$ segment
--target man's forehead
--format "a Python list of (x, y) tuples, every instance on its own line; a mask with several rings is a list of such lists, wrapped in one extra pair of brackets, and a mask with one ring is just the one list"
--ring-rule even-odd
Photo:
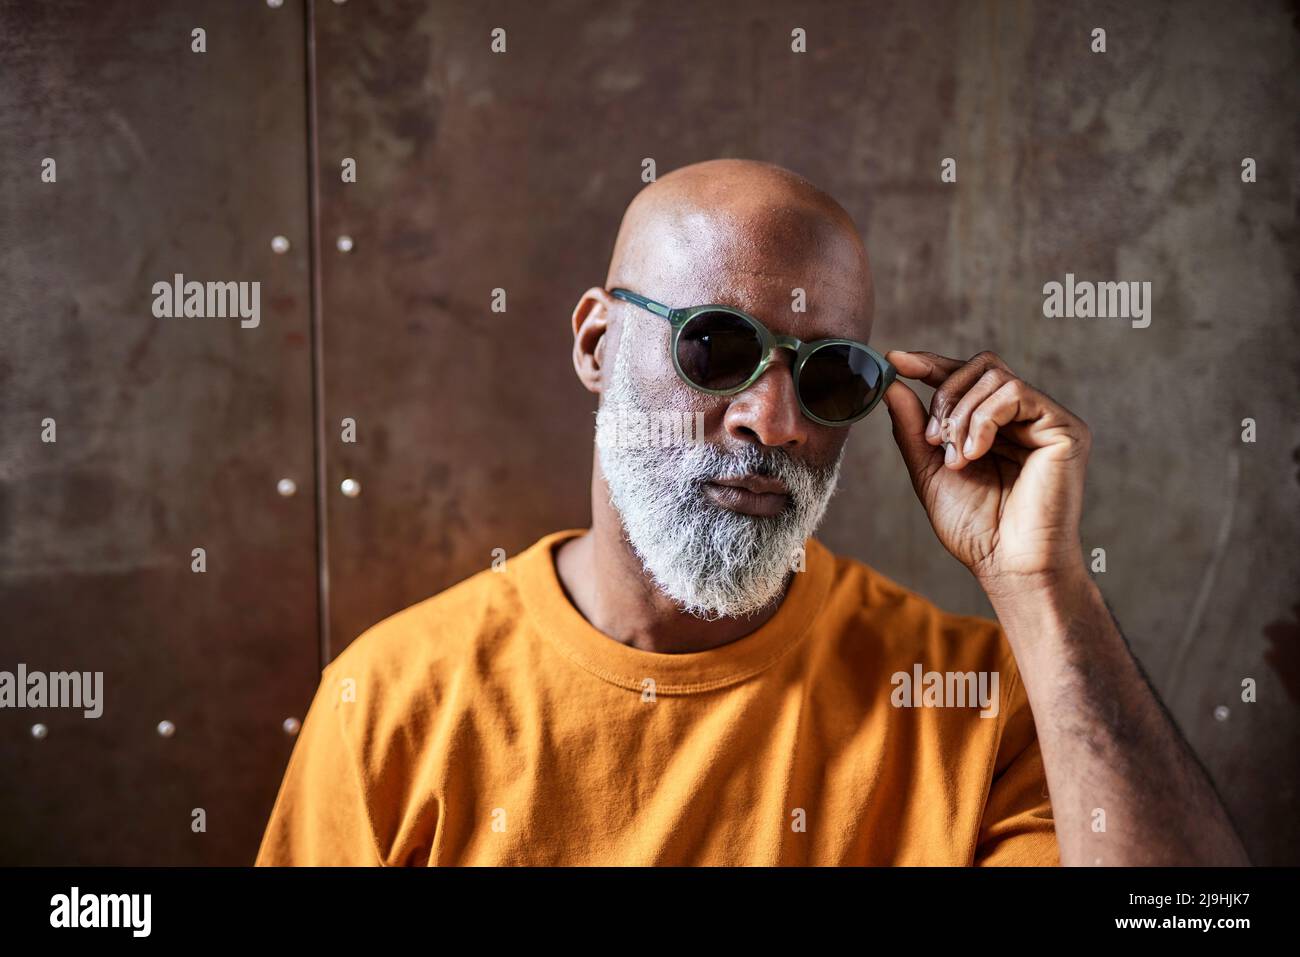
[(776, 323), (793, 322), (800, 326), (815, 325), (826, 335), (863, 336), (869, 331), (872, 304), (869, 271), (858, 238), (842, 224), (811, 210), (776, 207), (754, 215), (737, 215), (735, 210), (690, 208), (651, 223), (639, 238), (636, 264), (628, 263), (646, 288), (634, 290), (677, 307), (713, 303), (730, 305)]

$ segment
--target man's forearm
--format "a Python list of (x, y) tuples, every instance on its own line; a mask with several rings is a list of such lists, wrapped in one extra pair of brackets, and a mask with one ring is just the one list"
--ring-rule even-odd
[(985, 586), (1016, 659), (1033, 712), (1051, 798), (1063, 865), (1249, 864), (1245, 851), (1208, 777), (1143, 676), (1095, 583), (1081, 567), (1078, 572), (1049, 583)]

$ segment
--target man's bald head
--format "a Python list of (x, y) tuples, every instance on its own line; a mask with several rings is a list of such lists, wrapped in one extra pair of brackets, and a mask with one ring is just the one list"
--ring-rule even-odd
[[(867, 340), (873, 316), (874, 292), (867, 254), (851, 217), (835, 200), (798, 174), (771, 164), (748, 160), (722, 159), (689, 165), (669, 173), (640, 192), (627, 209), (617, 237), (605, 288), (624, 287), (676, 307), (709, 303), (726, 303), (752, 313), (776, 330), (806, 338), (837, 336)], [(793, 289), (805, 290), (807, 314), (792, 312)]]

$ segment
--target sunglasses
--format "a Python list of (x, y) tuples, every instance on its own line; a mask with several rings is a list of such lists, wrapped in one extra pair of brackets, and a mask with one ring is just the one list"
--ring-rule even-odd
[(898, 374), (895, 368), (879, 353), (861, 341), (833, 338), (805, 342), (795, 337), (775, 335), (757, 319), (737, 309), (721, 305), (702, 305), (675, 309), (620, 287), (610, 290), (612, 296), (645, 309), (668, 320), (672, 326), (671, 352), (676, 373), (691, 387), (711, 395), (732, 395), (752, 385), (770, 365), (777, 349), (784, 348), (794, 352), (792, 376), (802, 414), (819, 424), (844, 427), (868, 415)]

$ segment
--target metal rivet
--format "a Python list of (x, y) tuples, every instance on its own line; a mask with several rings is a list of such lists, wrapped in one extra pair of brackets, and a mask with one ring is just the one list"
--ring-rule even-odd
[(358, 496), (360, 492), (360, 484), (356, 479), (348, 478), (341, 481), (340, 490), (345, 496), (354, 498)]
[(45, 738), (48, 733), (47, 727), (41, 723), (32, 725), (31, 732), (32, 737), (39, 740)]
[(290, 478), (281, 478), (277, 484), (277, 490), (280, 495), (284, 497), (289, 497), (294, 495), (297, 489), (296, 482)]
[(289, 250), (290, 246), (289, 240), (285, 236), (276, 235), (271, 241), (271, 248), (277, 254), (284, 254)]
[(1225, 721), (1229, 718), (1230, 712), (1228, 707), (1221, 705), (1215, 708), (1213, 713), (1216, 720), (1221, 722)]
[(284, 0), (266, 0), (268, 7), (274, 8), (278, 8), (282, 6)]
[(342, 235), (337, 238), (336, 245), (340, 252), (346, 253), (352, 250), (353, 246), (353, 241), (351, 237), (346, 235)]
[(167, 720), (163, 720), (158, 724), (157, 729), (158, 734), (163, 737), (171, 737), (175, 731), (175, 727), (173, 723)]
[(300, 729), (300, 721), (295, 717), (290, 717), (285, 719), (282, 726), (285, 733), (291, 736), (296, 735)]

